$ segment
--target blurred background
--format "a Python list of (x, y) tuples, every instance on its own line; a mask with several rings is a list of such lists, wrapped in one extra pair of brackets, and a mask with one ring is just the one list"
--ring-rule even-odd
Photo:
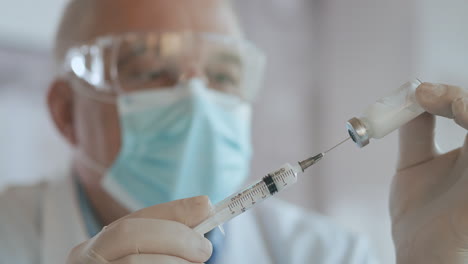
[[(419, 78), (424, 81), (451, 83), (468, 87), (468, 35), (466, 31), (468, 2), (464, 0), (397, 0), (391, 1), (357, 0), (238, 0), (234, 3), (249, 38), (267, 53), (269, 61), (264, 86), (255, 106), (254, 140), (255, 152), (252, 175), (257, 178), (287, 162), (293, 162), (324, 150), (345, 137), (345, 122), (362, 111), (366, 105), (399, 86), (410, 78)], [(68, 167), (69, 149), (54, 130), (45, 107), (45, 93), (53, 74), (50, 56), (53, 37), (65, 0), (20, 0), (12, 1), (0, 0), (0, 152), (0, 189), (10, 184), (33, 182), (53, 175), (54, 170)], [(367, 148), (359, 149), (349, 142), (330, 154), (326, 159), (308, 172), (294, 188), (281, 194), (281, 198), (329, 216), (336, 222), (355, 232), (369, 236), (379, 258), (386, 264), (394, 263), (387, 204), (390, 181), (395, 169), (398, 136), (394, 133), (384, 139), (372, 142)], [(444, 151), (461, 146), (466, 131), (458, 128), (448, 120), (438, 120), (437, 141)]]

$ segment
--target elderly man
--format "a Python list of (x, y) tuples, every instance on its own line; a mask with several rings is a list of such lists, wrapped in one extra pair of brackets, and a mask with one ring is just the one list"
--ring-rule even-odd
[[(61, 180), (28, 187), (11, 188), (0, 197), (0, 263), (83, 263), (291, 263), (376, 263), (363, 241), (335, 227), (323, 217), (303, 212), (299, 209), (279, 201), (273, 201), (227, 224), (228, 234), (225, 238), (212, 230), (206, 238), (194, 231), (194, 227), (209, 216), (212, 202), (218, 202), (242, 185), (248, 174), (250, 154), (250, 121), (251, 101), (259, 84), (264, 60), (262, 54), (244, 39), (228, 2), (217, 0), (77, 0), (70, 3), (62, 19), (55, 47), (57, 65), (60, 73), (50, 87), (48, 101), (51, 115), (59, 131), (76, 150), (71, 168)], [(468, 145), (444, 155), (437, 154), (433, 141), (434, 114), (452, 118), (464, 128), (468, 128), (467, 92), (459, 87), (425, 84), (417, 89), (417, 99), (427, 112), (401, 129), (401, 157), (392, 192), (391, 215), (398, 263), (468, 263), (468, 196), (466, 191), (468, 176)]]

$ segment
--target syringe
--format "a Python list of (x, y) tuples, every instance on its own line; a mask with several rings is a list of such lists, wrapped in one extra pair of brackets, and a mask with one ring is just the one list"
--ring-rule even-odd
[(308, 168), (315, 164), (323, 158), (325, 154), (347, 141), (350, 138), (347, 138), (326, 151), (316, 155), (298, 163), (298, 165), (293, 166), (287, 163), (277, 170), (268, 174), (259, 181), (244, 188), (221, 201), (215, 205), (212, 215), (193, 229), (200, 234), (205, 234), (228, 221), (252, 208), (261, 202), (265, 200), (289, 186), (297, 182), (297, 177), (298, 173), (303, 172)]

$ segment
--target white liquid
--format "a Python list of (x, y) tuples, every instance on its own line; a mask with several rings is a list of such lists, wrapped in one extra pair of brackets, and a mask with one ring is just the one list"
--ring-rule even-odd
[(424, 109), (421, 108), (416, 101), (415, 96), (415, 89), (422, 83), (417, 80), (413, 80), (404, 84), (396, 91), (392, 95), (382, 98), (372, 105), (368, 107), (360, 119), (364, 122), (368, 130), (369, 137), (378, 139), (383, 137), (410, 121), (424, 112)]
[(361, 119), (365, 124), (368, 129), (369, 136), (372, 138), (380, 139), (392, 132), (413, 119), (425, 111), (423, 110), (416, 110), (411, 107), (396, 108), (392, 106), (389, 106), (379, 102), (369, 107), (365, 114)]

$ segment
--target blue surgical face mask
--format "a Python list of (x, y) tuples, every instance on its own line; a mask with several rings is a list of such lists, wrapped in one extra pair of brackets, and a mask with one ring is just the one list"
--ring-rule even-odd
[(169, 89), (157, 89), (134, 92), (118, 96), (118, 109), (120, 117), (122, 137), (122, 144), (120, 152), (113, 164), (105, 173), (102, 183), (104, 189), (129, 210), (136, 210), (156, 204), (199, 195), (208, 195), (212, 202), (218, 202), (239, 188), (248, 176), (251, 155), (250, 132), (251, 106), (235, 96), (230, 95), (207, 88), (203, 80), (194, 79)]

